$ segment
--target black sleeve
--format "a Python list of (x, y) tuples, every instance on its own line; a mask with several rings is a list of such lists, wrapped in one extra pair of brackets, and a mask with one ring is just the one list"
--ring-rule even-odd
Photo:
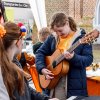
[(42, 94), (38, 92), (37, 92), (33, 89), (30, 87), (29, 88), (31, 96), (31, 100), (48, 100), (49, 98), (50, 97), (44, 94)]
[(37, 42), (37, 43), (33, 45), (33, 52), (35, 55), (36, 52), (43, 43), (39, 42)]
[(23, 51), (21, 54), (21, 57), (19, 61), (22, 67), (23, 68), (26, 64), (26, 59)]

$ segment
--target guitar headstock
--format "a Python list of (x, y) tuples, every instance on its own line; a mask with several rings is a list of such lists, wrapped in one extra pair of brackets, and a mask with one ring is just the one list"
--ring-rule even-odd
[(81, 44), (88, 43), (94, 43), (92, 42), (96, 41), (99, 36), (99, 32), (97, 30), (93, 30), (93, 31), (88, 34), (87, 34), (83, 37), (80, 39)]

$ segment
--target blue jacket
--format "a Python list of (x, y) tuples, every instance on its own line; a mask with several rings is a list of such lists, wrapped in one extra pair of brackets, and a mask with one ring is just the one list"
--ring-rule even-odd
[[(75, 54), (73, 58), (72, 59), (68, 61), (70, 66), (70, 68), (68, 74), (68, 84), (67, 89), (68, 87), (67, 95), (68, 97), (73, 96), (85, 96), (89, 95), (87, 93), (86, 75), (86, 67), (88, 66), (92, 63), (93, 59), (92, 50), (92, 46), (88, 44), (82, 44), (80, 45), (74, 50)], [(49, 56), (53, 54), (52, 53), (55, 51), (56, 47), (56, 41), (54, 36), (52, 34), (51, 37), (50, 35), (41, 47), (40, 47), (36, 53), (36, 66), (39, 73), (41, 73), (41, 69), (42, 69), (46, 66), (45, 63), (45, 56)], [(79, 37), (77, 37), (73, 43), (73, 44), (81, 38), (83, 37), (83, 36), (82, 32)]]

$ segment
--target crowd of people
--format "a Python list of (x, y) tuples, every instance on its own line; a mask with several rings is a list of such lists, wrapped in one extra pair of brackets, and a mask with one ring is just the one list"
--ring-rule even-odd
[[(73, 96), (88, 96), (87, 86), (86, 79), (86, 67), (91, 65), (93, 61), (93, 53), (92, 46), (87, 43), (83, 44), (81, 44), (71, 51), (69, 49), (82, 38), (83, 38), (86, 33), (84, 29), (78, 29), (76, 24), (72, 17), (68, 16), (63, 13), (55, 13), (52, 17), (50, 25), (50, 29), (49, 27), (45, 27), (40, 30), (38, 34), (39, 34), (39, 42), (33, 45), (33, 52), (35, 56), (33, 62), (36, 66), (37, 71), (39, 75), (43, 75), (45, 78), (45, 80), (52, 80), (56, 79), (56, 75), (52, 69), (53, 65), (48, 68), (48, 66), (46, 60), (46, 56), (50, 56), (52, 61), (54, 57), (55, 58), (53, 62), (55, 62), (54, 67), (55, 70), (58, 66), (58, 70), (60, 65), (62, 69), (68, 69), (68, 71), (64, 72), (64, 74), (63, 75), (61, 71), (58, 76), (58, 78), (59, 78), (56, 84), (53, 88), (42, 88), (43, 92), (43, 93), (38, 92), (29, 86), (29, 84), (27, 80), (27, 77), (32, 77), (29, 75), (30, 74), (25, 72), (22, 68), (23, 67), (26, 63), (24, 58), (23, 62), (25, 62), (25, 64), (23, 65), (17, 58), (18, 55), (23, 53), (22, 52), (23, 36), (25, 35), (26, 31), (25, 29), (21, 29), (16, 23), (10, 21), (6, 22), (5, 21), (3, 16), (4, 10), (3, 8), (0, 8), (0, 100), (65, 100), (70, 97)], [(90, 33), (97, 35), (98, 38), (100, 30), (98, 26), (97, 28)], [(59, 58), (61, 54), (63, 58), (58, 64), (56, 61), (57, 56)], [(59, 55), (56, 51), (59, 51)], [(56, 58), (53, 55), (56, 54)]]

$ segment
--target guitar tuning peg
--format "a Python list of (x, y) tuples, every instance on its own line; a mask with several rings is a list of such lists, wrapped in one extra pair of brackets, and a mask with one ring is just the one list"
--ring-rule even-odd
[(95, 39), (95, 43), (97, 40), (98, 39)]
[(91, 43), (92, 44), (95, 42), (92, 40)]
[(90, 38), (89, 39), (90, 42), (94, 40), (93, 39), (92, 37)]
[(87, 44), (91, 45), (91, 41), (90, 43)]
[(92, 40), (90, 41), (90, 45), (91, 45), (96, 41)]
[(87, 43), (89, 43), (89, 40), (84, 41)]

